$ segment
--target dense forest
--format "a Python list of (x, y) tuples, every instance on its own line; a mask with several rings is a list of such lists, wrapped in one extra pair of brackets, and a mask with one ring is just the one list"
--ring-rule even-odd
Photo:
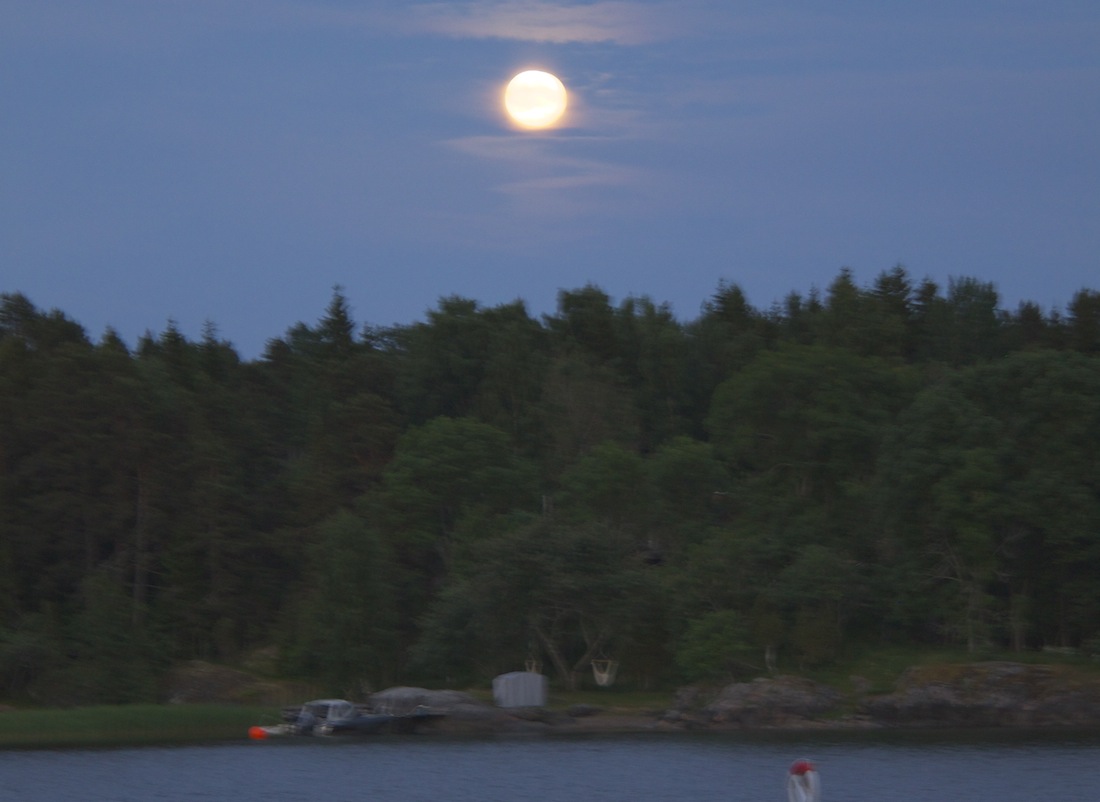
[(917, 282), (900, 265), (861, 287), (845, 269), (823, 293), (794, 294), (767, 310), (753, 308), (737, 285), (723, 283), (689, 323), (645, 297), (613, 301), (596, 285), (559, 293), (556, 314), (535, 318), (521, 301), (490, 308), (461, 297), (444, 297), (422, 322), (385, 329), (356, 323), (340, 287), (315, 325), (296, 324), (253, 361), (243, 360), (211, 324), (196, 343), (172, 326), (129, 347), (111, 330), (94, 343), (78, 323), (15, 292), (0, 297), (0, 696), (48, 703), (154, 699), (162, 671), (178, 661), (197, 658), (234, 664), (259, 651), (277, 655), (277, 671), (345, 690), (408, 683), (476, 683), (534, 660), (563, 687), (579, 682), (593, 659), (616, 659), (621, 682), (645, 687), (827, 664), (848, 649), (895, 642), (1020, 650), (1057, 646), (1100, 654), (1100, 292), (1083, 289), (1060, 311), (1029, 303), (1003, 311), (994, 285), (970, 278)]

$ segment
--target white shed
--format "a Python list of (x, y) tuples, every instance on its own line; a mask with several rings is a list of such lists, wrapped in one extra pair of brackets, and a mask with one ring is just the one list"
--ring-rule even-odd
[(494, 700), (497, 705), (504, 708), (519, 707), (545, 707), (548, 696), (548, 678), (540, 673), (525, 671), (517, 671), (500, 675), (494, 678), (492, 685)]

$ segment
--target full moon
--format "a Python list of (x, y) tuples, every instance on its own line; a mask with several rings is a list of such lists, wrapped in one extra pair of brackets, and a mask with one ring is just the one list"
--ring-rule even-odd
[(543, 71), (529, 70), (517, 74), (509, 83), (504, 94), (504, 106), (511, 119), (522, 128), (537, 129), (550, 127), (559, 120), (565, 111), (567, 104), (567, 94), (564, 86), (557, 76)]

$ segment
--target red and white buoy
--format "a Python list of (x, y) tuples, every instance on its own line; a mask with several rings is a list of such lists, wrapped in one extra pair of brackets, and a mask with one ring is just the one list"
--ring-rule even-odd
[(787, 785), (789, 802), (820, 802), (821, 794), (821, 786), (819, 776), (816, 767), (813, 762), (807, 759), (798, 759), (790, 766)]

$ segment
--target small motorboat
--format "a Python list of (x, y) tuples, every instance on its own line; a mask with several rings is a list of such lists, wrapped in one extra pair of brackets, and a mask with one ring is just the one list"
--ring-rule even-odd
[(294, 735), (311, 736), (359, 735), (383, 732), (412, 732), (418, 724), (431, 719), (439, 718), (443, 715), (423, 707), (418, 707), (406, 713), (397, 714), (371, 711), (367, 706), (357, 704), (341, 699), (318, 699), (293, 707), (284, 708), (282, 713), (283, 723), (276, 725), (250, 727), (249, 735), (253, 739), (262, 740), (272, 736)]

